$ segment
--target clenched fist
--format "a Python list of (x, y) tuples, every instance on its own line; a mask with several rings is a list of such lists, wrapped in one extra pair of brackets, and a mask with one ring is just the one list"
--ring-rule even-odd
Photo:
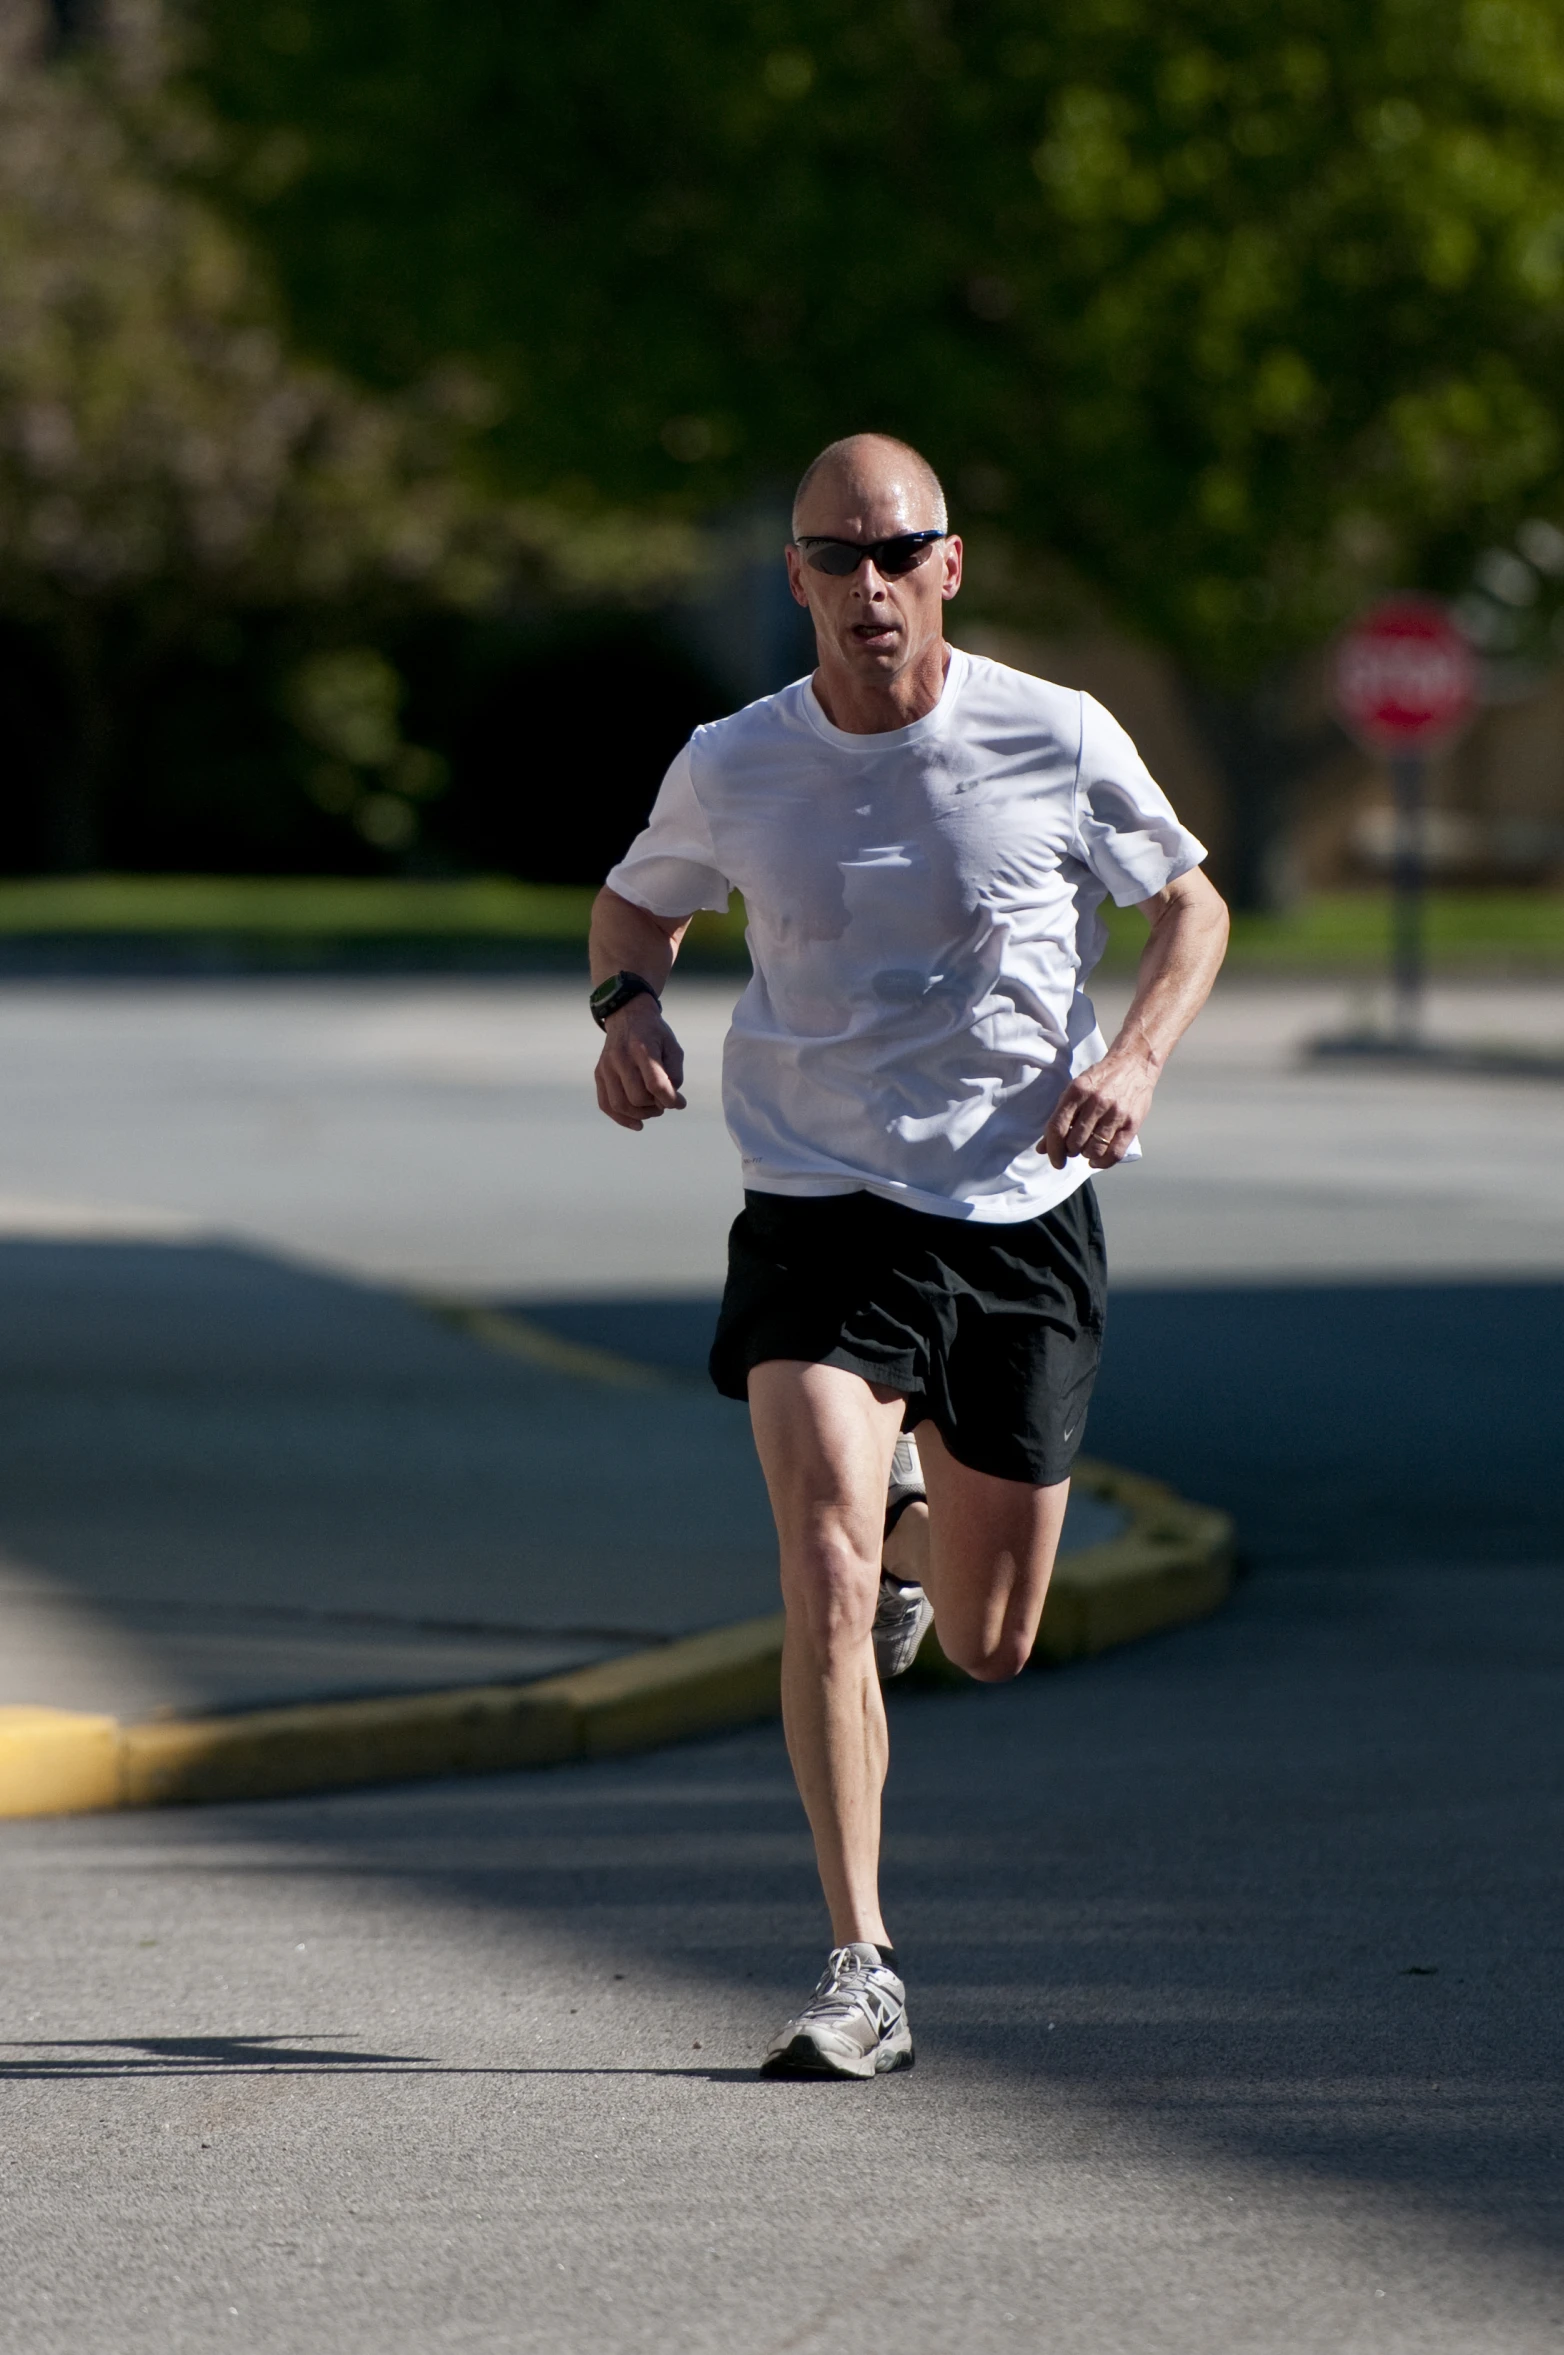
[(594, 1073), (599, 1107), (616, 1124), (638, 1132), (647, 1120), (659, 1117), (666, 1111), (685, 1108), (686, 1100), (681, 1092), (684, 1064), (683, 1052), (655, 999), (643, 995), (635, 998), (607, 1019), (604, 1044)]
[(1123, 1159), (1149, 1110), (1160, 1065), (1147, 1046), (1117, 1042), (1100, 1062), (1076, 1076), (1060, 1099), (1040, 1142), (1054, 1168), (1062, 1169), (1069, 1158), (1082, 1155), (1095, 1171), (1110, 1168)]

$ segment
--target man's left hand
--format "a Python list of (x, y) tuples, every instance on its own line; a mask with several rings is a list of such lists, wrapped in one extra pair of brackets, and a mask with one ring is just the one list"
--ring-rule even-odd
[(1040, 1141), (1054, 1169), (1062, 1169), (1069, 1158), (1082, 1155), (1095, 1171), (1110, 1168), (1123, 1159), (1150, 1109), (1158, 1069), (1147, 1051), (1115, 1045), (1101, 1061), (1075, 1077), (1061, 1098)]

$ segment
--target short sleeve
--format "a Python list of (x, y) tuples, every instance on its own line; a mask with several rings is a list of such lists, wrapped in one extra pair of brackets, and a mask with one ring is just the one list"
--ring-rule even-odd
[(1076, 829), (1080, 856), (1120, 907), (1143, 901), (1204, 861), (1206, 848), (1179, 822), (1167, 798), (1148, 772), (1128, 734), (1099, 703), (1081, 694), (1081, 739), (1076, 792)]
[(674, 759), (663, 780), (647, 824), (606, 878), (607, 886), (622, 897), (660, 917), (680, 920), (702, 909), (726, 912), (732, 887), (718, 868), (709, 826), (693, 785), (688, 745)]

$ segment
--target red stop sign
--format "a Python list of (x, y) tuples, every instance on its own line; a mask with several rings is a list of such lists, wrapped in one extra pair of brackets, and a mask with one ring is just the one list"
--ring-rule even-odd
[(1376, 751), (1411, 752), (1429, 751), (1458, 734), (1476, 707), (1478, 687), (1477, 663), (1469, 644), (1437, 599), (1407, 595), (1386, 599), (1358, 619), (1338, 641), (1333, 672), (1338, 713), (1351, 733)]

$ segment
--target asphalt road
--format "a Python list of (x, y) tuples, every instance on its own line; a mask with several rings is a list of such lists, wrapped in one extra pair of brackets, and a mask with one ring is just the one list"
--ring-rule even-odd
[[(483, 1298), (679, 1297), (720, 1286), (725, 1229), (740, 1203), (737, 1169), (718, 1103), (720, 1047), (735, 984), (676, 979), (668, 1004), (689, 1052), (689, 1109), (633, 1136), (598, 1115), (589, 1087), (596, 1038), (572, 982), (38, 984), (0, 986), (0, 1235), (169, 1241), (211, 1231), (372, 1281)], [(1168, 1068), (1146, 1136), (1146, 1160), (1102, 1185), (1116, 1280), (1124, 1285), (1564, 1273), (1564, 1212), (1557, 1178), (1564, 1135), (1564, 1087), (1301, 1063), (1299, 1050), (1348, 1011), (1340, 989), (1221, 989)], [(1564, 989), (1471, 989), (1436, 996), (1433, 1020), (1451, 1034), (1564, 1042)], [(1110, 1025), (1124, 989), (1099, 992)]]
[(0, 1700), (106, 1710), (120, 1717), (533, 1675), (775, 1607), (775, 1539), (744, 1415), (696, 1386), (616, 1388), (485, 1347), (404, 1298), (223, 1242), (0, 1240)]
[(887, 1883), (910, 1984), (919, 2066), (875, 2085), (775, 2086), (754, 2076), (757, 2050), (817, 1970), (824, 1931), (779, 1736), (771, 1729), (617, 1765), (266, 1806), (9, 1827), (5, 1839), (8, 2042), (0, 2051), (4, 2243), (0, 2346), (19, 2355), (164, 2355), (189, 2349), (408, 2355), (451, 2349), (556, 2355), (800, 2355), (866, 2345), (936, 2355), (1551, 2355), (1563, 2335), (1558, 1755), (1564, 1636), (1556, 1572), (1485, 1579), (1366, 1571), (1257, 1578), (1208, 1626), (1003, 1691), (907, 1698), (895, 1708)]
[[(896, 1707), (888, 1880), (921, 2051), (915, 2072), (873, 2087), (770, 2087), (752, 2074), (759, 2046), (816, 1972), (825, 1936), (781, 1745), (773, 1730), (610, 1766), (306, 1802), (3, 1828), (0, 1907), (11, 2042), (0, 2051), (0, 2348), (16, 2355), (196, 2348), (788, 2354), (867, 2341), (913, 2355), (1042, 2348), (1050, 2355), (1538, 2355), (1560, 2344), (1559, 1814), (1564, 1588), (1557, 1496), (1564, 1089), (1308, 1067), (1299, 1045), (1342, 1012), (1328, 995), (1274, 991), (1223, 996), (1169, 1070), (1141, 1166), (1102, 1186), (1117, 1276), (1092, 1445), (1236, 1507), (1254, 1573), (1212, 1624), (1005, 1691), (906, 1697)], [(519, 1301), (552, 1331), (679, 1367), (697, 1357), (734, 1182), (710, 1095), (720, 1001), (686, 984), (693, 1108), (640, 1139), (602, 1130), (581, 1096), (590, 1049), (573, 996), (548, 985), (0, 991), (0, 1224), (9, 1254), (134, 1250), (197, 1272), (234, 1251), (325, 1280)], [(1564, 999), (1542, 992), (1453, 999), (1440, 1018), (1473, 1031), (1564, 1033)], [(481, 1413), (442, 1474), (454, 1497), (487, 1445)]]

